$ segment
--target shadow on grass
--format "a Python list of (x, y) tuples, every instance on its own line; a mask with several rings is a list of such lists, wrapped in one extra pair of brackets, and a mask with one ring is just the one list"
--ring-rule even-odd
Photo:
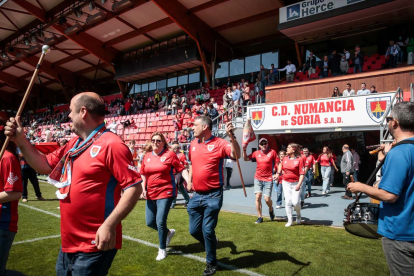
[[(288, 261), (293, 264), (303, 266), (292, 275), (295, 275), (306, 266), (310, 266), (310, 262), (305, 263), (298, 260), (294, 258), (285, 252), (273, 252), (257, 250), (251, 250), (237, 251), (237, 246), (233, 242), (229, 241), (220, 241), (216, 249), (226, 248), (230, 248), (230, 254), (235, 255), (250, 253), (250, 255), (243, 256), (235, 259), (225, 258), (220, 259), (219, 261), (227, 265), (236, 266), (234, 267), (247, 269), (250, 268), (257, 268), (265, 264), (270, 263), (277, 261)], [(199, 243), (193, 243), (193, 244), (178, 246), (174, 246), (173, 249), (175, 251), (189, 253), (191, 254), (205, 252), (204, 246)]]

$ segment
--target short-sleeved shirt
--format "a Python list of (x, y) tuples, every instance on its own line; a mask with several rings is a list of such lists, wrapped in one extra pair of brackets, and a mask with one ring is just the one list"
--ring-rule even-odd
[(249, 155), (248, 158), (253, 161), (257, 161), (257, 165), (256, 172), (254, 178), (261, 181), (272, 181), (272, 176), (274, 172), (275, 168), (278, 164), (279, 162), (279, 158), (276, 152), (272, 149), (271, 149), (267, 151), (269, 152), (263, 152), (262, 150), (258, 150)]
[(299, 180), (300, 175), (304, 175), (305, 171), (305, 165), (304, 161), (302, 157), (297, 157), (293, 159), (291, 159), (287, 156), (286, 155), (282, 161), (283, 180), (287, 182), (298, 182)]
[[(22, 192), (23, 188), (21, 177), (21, 172), (20, 165), (19, 161), (15, 155), (6, 150), (3, 155), (0, 161), (0, 192)], [(18, 203), (19, 199), (12, 202), (0, 203), (0, 229), (9, 231), (13, 232), (17, 232), (18, 214)]]
[[(382, 170), (382, 177), (378, 188), (399, 196), (395, 203), (381, 202), (380, 207), (378, 227), (378, 233), (392, 240), (409, 241), (414, 241), (414, 153), (414, 145), (404, 144), (393, 148), (387, 155)], [(409, 139), (414, 141), (414, 137)]]
[(332, 166), (334, 163), (334, 159), (332, 157), (328, 157), (328, 155), (326, 154), (321, 154), (315, 162), (320, 163), (321, 166)]
[[(123, 142), (119, 137), (111, 132), (108, 131), (104, 133), (91, 145), (82, 153), (74, 159), (72, 171), (72, 177), (69, 194), (65, 199), (60, 200), (61, 226), (62, 251), (67, 253), (84, 252), (95, 252), (99, 251), (94, 243), (97, 230), (116, 207), (121, 197), (121, 191), (133, 186), (141, 182), (141, 178), (133, 162), (131, 151)], [(46, 159), (51, 168), (55, 168), (65, 154), (76, 144), (78, 137), (74, 137), (66, 145), (47, 155)], [(122, 227), (120, 223), (116, 228), (116, 249), (120, 249), (122, 244)]]
[(192, 175), (193, 189), (197, 192), (206, 192), (212, 189), (220, 188), (224, 184), (223, 171), (224, 158), (231, 158), (231, 145), (223, 139), (213, 136), (203, 143), (200, 143), (198, 139), (194, 139), (190, 144), (189, 157), (189, 162), (192, 166), (193, 177)]
[(175, 179), (174, 174), (174, 168), (176, 172), (180, 172), (184, 169), (184, 165), (181, 164), (176, 154), (169, 150), (165, 149), (158, 155), (156, 155), (152, 152), (147, 153), (144, 157), (140, 169), (140, 173), (146, 177), (147, 199), (151, 200), (155, 200), (173, 197), (177, 197), (177, 192)]
[(313, 156), (311, 155), (310, 155), (306, 157), (305, 165), (308, 169), (312, 169), (314, 164), (315, 164), (316, 161), (315, 160)]

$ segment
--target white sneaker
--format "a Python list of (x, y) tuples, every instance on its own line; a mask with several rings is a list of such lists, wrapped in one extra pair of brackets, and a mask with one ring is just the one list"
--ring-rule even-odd
[(292, 226), (292, 220), (288, 220), (287, 224), (285, 224), (285, 227), (289, 227)]
[(282, 206), (278, 205), (277, 204), (276, 209), (281, 209), (281, 207)]
[(326, 194), (324, 190), (322, 193), (322, 195)]
[(299, 215), (297, 215), (296, 222), (298, 224), (302, 223), (301, 222), (301, 216)]
[(328, 194), (329, 192), (329, 190), (328, 190), (324, 193)]
[(175, 235), (176, 231), (174, 229), (170, 229), (168, 235), (167, 233), (166, 246), (168, 247), (171, 241), (171, 238)]
[(157, 262), (158, 261), (165, 259), (167, 256), (167, 251), (164, 249), (159, 249), (158, 254), (156, 258)]

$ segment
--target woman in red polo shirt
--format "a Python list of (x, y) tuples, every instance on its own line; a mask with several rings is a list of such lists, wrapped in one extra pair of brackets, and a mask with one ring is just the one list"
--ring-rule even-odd
[(151, 135), (151, 145), (148, 145), (147, 152), (143, 158), (140, 171), (143, 180), (142, 184), (143, 190), (142, 198), (146, 198), (146, 222), (147, 226), (158, 231), (159, 241), (159, 251), (156, 260), (158, 261), (164, 259), (167, 255), (166, 249), (175, 233), (175, 229), (167, 229), (167, 217), (172, 203), (177, 194), (177, 187), (174, 176), (173, 170), (175, 169), (177, 173), (181, 172), (184, 179), (188, 182), (188, 173), (180, 162), (176, 154), (168, 149), (168, 145), (165, 138), (162, 133), (156, 132)]
[(278, 168), (277, 177), (283, 172), (283, 178), (282, 183), (285, 200), (285, 204), (288, 221), (285, 226), (287, 227), (291, 226), (293, 221), (292, 214), (292, 206), (295, 210), (297, 215), (296, 222), (299, 224), (301, 220), (301, 216), (300, 211), (301, 210), (300, 203), (301, 186), (303, 182), (305, 170), (305, 164), (301, 155), (299, 145), (294, 143), (290, 143), (287, 148), (286, 155), (283, 159)]
[[(20, 164), (17, 156), (15, 143), (10, 142), (0, 161), (0, 242), (0, 275), (6, 275), (6, 264), (13, 241), (17, 231), (18, 215), (18, 202), (21, 197), (23, 188), (21, 177)], [(4, 131), (5, 121), (0, 118), (0, 147), (1, 149), (6, 138)]]
[(336, 171), (338, 171), (338, 170), (334, 161), (332, 153), (329, 148), (325, 146), (323, 149), (323, 151), (319, 156), (315, 162), (320, 164), (321, 168), (321, 173), (323, 180), (322, 194), (326, 194), (330, 192), (330, 187), (329, 183), (331, 172), (331, 166), (334, 166)]

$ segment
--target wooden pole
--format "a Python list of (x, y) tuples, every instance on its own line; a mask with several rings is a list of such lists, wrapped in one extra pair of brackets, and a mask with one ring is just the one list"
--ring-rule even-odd
[[(243, 178), (240, 166), (239, 161), (237, 154), (237, 153), (235, 150), (235, 155), (238, 168), (243, 189), (245, 197), (247, 197), (247, 195), (245, 187)], [(235, 148), (234, 140), (236, 139), (236, 138), (234, 134), (234, 133), (233, 131), (232, 136), (233, 136), (231, 140), (232, 142), (232, 146), (234, 150)]]
[[(34, 84), (34, 81), (38, 73), (44, 58), (45, 54), (47, 54), (50, 50), (49, 46), (45, 45), (42, 48), (42, 53), (33, 75), (25, 93), (25, 94), (18, 110), (15, 116), (17, 117), (21, 116), (21, 114), (24, 108), (30, 94), (32, 88)], [(1, 159), (10, 141), (10, 137), (8, 136), (7, 136), (0, 153), (0, 159)]]

